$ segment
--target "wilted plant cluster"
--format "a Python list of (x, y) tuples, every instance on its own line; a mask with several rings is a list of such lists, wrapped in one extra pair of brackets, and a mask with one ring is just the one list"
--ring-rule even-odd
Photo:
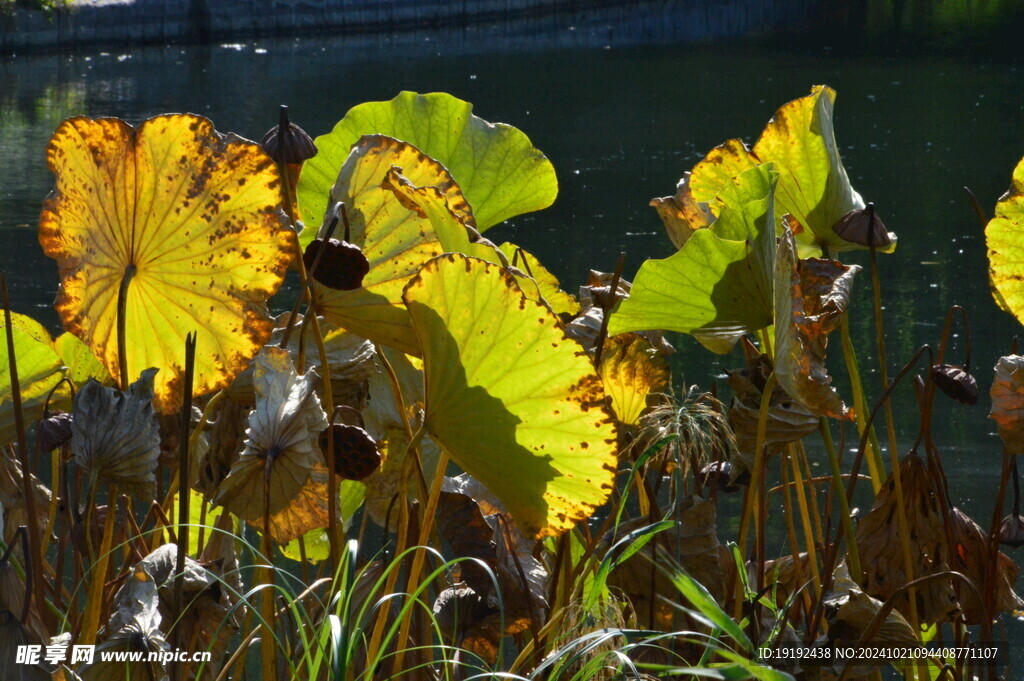
[[(958, 509), (929, 426), (937, 390), (970, 405), (979, 399), (969, 359), (950, 361), (947, 342), (960, 308), (952, 309), (936, 350), (926, 346), (898, 370), (887, 361), (876, 255), (895, 251), (898, 239), (851, 186), (833, 138), (833, 90), (822, 86), (779, 109), (752, 148), (730, 139), (685, 174), (673, 196), (652, 200), (678, 252), (643, 264), (634, 279), (596, 270), (571, 294), (530, 251), (483, 236), (510, 218), (550, 206), (558, 193), (554, 168), (520, 130), (473, 116), (472, 106), (446, 94), (407, 94), (354, 107), (331, 131), (313, 141), (283, 110), (259, 146), (187, 113), (154, 117), (133, 128), (119, 119), (71, 117), (59, 126), (45, 151), (57, 184), (40, 215), (40, 244), (61, 270), (56, 308), (66, 331), (57, 337), (4, 302), (7, 353), (0, 353), (0, 496), (4, 549), (0, 557), (0, 671), (20, 679), (140, 679), (603, 678), (843, 679), (878, 673), (876, 669), (784, 660), (765, 652), (783, 645), (991, 641), (999, 614), (1024, 606), (1013, 589), (1019, 568), (998, 546), (1024, 544), (1015, 457), (1024, 446), (1024, 358), (1010, 354), (997, 364), (991, 411), (1006, 445), (1001, 489), (988, 530)], [(1019, 271), (1022, 165), (987, 228), (995, 299), (1018, 318), (1024, 313)], [(714, 353), (733, 353), (729, 402), (682, 382), (666, 332), (689, 334)], [(871, 276), (881, 384), (863, 384), (848, 327), (854, 281)], [(87, 662), (53, 655), (28, 663), (17, 654), (24, 645), (136, 652), (206, 651), (204, 661)], [(905, 678), (995, 678), (1005, 670), (968, 659), (892, 661)], [(890, 396), (901, 380), (914, 381), (921, 419), (897, 425)], [(829, 337), (839, 338), (851, 390), (842, 396), (827, 373)], [(788, 539), (788, 554), (768, 556), (769, 513)], [(856, 522), (850, 509), (868, 484), (874, 501)], [(869, 269), (834, 258), (866, 250)], [(915, 427), (914, 446), (901, 452), (896, 436)], [(813, 458), (827, 458), (829, 476), (813, 476)], [(834, 435), (859, 443), (845, 459)], [(1001, 515), (1012, 482), (1013, 513)], [(290, 310), (272, 317), (270, 300)]]

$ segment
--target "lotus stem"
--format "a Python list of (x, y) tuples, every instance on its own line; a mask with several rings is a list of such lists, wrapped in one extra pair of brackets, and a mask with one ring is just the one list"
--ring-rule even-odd
[[(797, 582), (802, 584), (805, 580), (804, 571), (800, 559), (800, 551), (793, 516), (793, 504), (787, 465), (789, 457), (788, 446), (781, 454), (782, 460), (780, 464), (782, 483), (782, 489), (783, 505), (787, 535), (794, 566)], [(809, 614), (811, 602), (809, 594), (803, 592), (801, 600), (804, 604), (805, 612)]]
[(834, 493), (839, 501), (841, 513), (841, 521), (846, 535), (847, 553), (849, 561), (851, 578), (859, 584), (863, 582), (863, 575), (854, 532), (850, 503), (843, 491), (842, 475), (838, 456), (832, 439), (827, 417), (820, 417), (819, 427), (828, 457), (833, 479), (832, 485)]
[(45, 583), (42, 570), (43, 563), (39, 529), (36, 523), (38, 518), (32, 486), (32, 473), (20, 387), (16, 354), (14, 342), (14, 332), (6, 276), (0, 273), (0, 296), (2, 296), (9, 372), (18, 446), (19, 462), (21, 469), (21, 486), (25, 500), (28, 517), (27, 529), (29, 550), (26, 557), (32, 566), (30, 578), (33, 584), (39, 612), (45, 617), (44, 621), (50, 624), (50, 618), (45, 615)]
[[(434, 523), (433, 522), (439, 502), (447, 464), (447, 456), (442, 450), (421, 521), (419, 527), (418, 547), (427, 547)], [(415, 551), (407, 579), (405, 594), (412, 594), (419, 580), (427, 552), (421, 548)], [(405, 647), (413, 617), (407, 617), (402, 620), (399, 632), (398, 647), (394, 663), (394, 670), (403, 670)]]
[(985, 213), (980, 204), (977, 198), (970, 188), (964, 185), (963, 189), (967, 195), (969, 201), (975, 213), (978, 217), (983, 228), (987, 226), (988, 220)]
[[(183, 594), (186, 557), (188, 553), (190, 523), (189, 506), (191, 488), (190, 481), (190, 431), (192, 412), (192, 394), (194, 377), (197, 337), (194, 332), (186, 335), (185, 348), (183, 391), (183, 399), (180, 418), (179, 449), (179, 494), (178, 537), (173, 600), (174, 612), (181, 616), (184, 604)], [(182, 638), (180, 629), (176, 625), (174, 635), (180, 649)], [(175, 668), (174, 678), (180, 678), (179, 670), (183, 667), (178, 664)]]
[(126, 268), (121, 280), (118, 292), (117, 305), (117, 342), (119, 382), (120, 391), (127, 391), (129, 386), (129, 377), (127, 361), (126, 319), (127, 311), (127, 300), (130, 283), (136, 272), (135, 264), (129, 264)]
[[(787, 447), (789, 461), (793, 474), (793, 481), (796, 493), (797, 504), (800, 512), (800, 517), (808, 555), (808, 560), (816, 594), (819, 598), (821, 595), (821, 583), (817, 560), (817, 552), (815, 538), (809, 517), (809, 513), (803, 479), (799, 463), (796, 459), (797, 453), (795, 448), (792, 444)], [(813, 480), (809, 481), (813, 485)]]
[(844, 357), (854, 396), (855, 416), (859, 433), (867, 432), (870, 444), (867, 460), (874, 493), (878, 493), (884, 483), (885, 477), (885, 471), (880, 452), (880, 447), (873, 427), (865, 422), (864, 415), (867, 410), (867, 404), (860, 376), (856, 355), (850, 335), (848, 317), (845, 313), (841, 320), (841, 340)]
[[(116, 485), (110, 484), (108, 488), (107, 516), (105, 521), (100, 550), (98, 555), (92, 565), (93, 576), (91, 580), (83, 619), (79, 636), (76, 643), (80, 645), (90, 645), (95, 643), (104, 596), (103, 592), (106, 581), (117, 513), (117, 492)], [(84, 529), (87, 536), (91, 535), (91, 528), (87, 525)]]

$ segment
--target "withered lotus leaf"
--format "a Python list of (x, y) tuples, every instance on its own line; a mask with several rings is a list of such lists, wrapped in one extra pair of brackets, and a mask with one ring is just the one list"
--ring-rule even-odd
[(51, 676), (41, 663), (30, 665), (24, 663), (24, 657), (19, 658), (19, 652), (23, 656), (23, 646), (30, 645), (38, 645), (49, 641), (42, 641), (33, 636), (19, 620), (19, 616), (7, 609), (0, 609), (0, 668), (5, 670), (5, 680), (16, 681), (50, 681)]
[[(857, 525), (856, 539), (864, 572), (864, 582), (860, 585), (867, 594), (884, 601), (894, 595), (900, 587), (917, 578), (950, 570), (948, 540), (933, 477), (925, 463), (916, 453), (910, 453), (900, 462), (900, 474), (910, 536), (913, 574), (906, 574), (901, 544), (895, 484), (891, 477), (880, 490), (870, 511)], [(923, 623), (939, 623), (948, 621), (961, 610), (951, 581), (933, 579), (916, 590), (919, 600), (918, 613)], [(903, 592), (895, 601), (895, 606), (905, 617), (910, 615), (907, 593)]]
[(584, 349), (564, 336), (558, 318), (546, 307), (525, 297), (514, 277), (500, 266), (458, 254), (446, 254), (430, 261), (408, 284), (403, 296), (424, 352), (427, 431), (455, 462), (494, 492), (526, 535), (536, 538), (561, 534), (605, 502), (611, 490), (616, 462), (616, 432), (601, 383)]
[(669, 373), (665, 360), (647, 340), (636, 334), (629, 333), (612, 337), (607, 341), (599, 370), (606, 392), (611, 399), (612, 410), (623, 424), (634, 425), (638, 423), (642, 414), (648, 408), (648, 398), (663, 391), (668, 383)]
[(709, 227), (715, 221), (716, 217), (707, 203), (699, 203), (694, 200), (689, 184), (689, 173), (678, 183), (675, 195), (652, 199), (649, 205), (655, 208), (663, 222), (670, 239), (677, 249), (681, 249), (695, 230)]
[(992, 403), (990, 418), (996, 422), (999, 434), (1008, 453), (1014, 455), (1024, 454), (1024, 356), (1014, 354), (1002, 357), (997, 361), (993, 383), (990, 393)]
[(978, 401), (979, 393), (976, 379), (963, 366), (947, 364), (932, 365), (930, 373), (933, 381), (948, 397), (964, 404), (973, 405)]
[[(951, 569), (962, 573), (976, 585), (983, 585), (987, 577), (994, 579), (994, 606), (998, 612), (1012, 612), (1024, 609), (1024, 601), (1015, 592), (1013, 587), (1021, 570), (1014, 561), (1000, 551), (996, 557), (995, 574), (988, 575), (991, 567), (989, 534), (977, 522), (955, 507), (949, 510), (951, 533), (954, 546), (949, 552)], [(958, 581), (953, 584), (968, 625), (975, 625), (983, 622), (984, 608), (973, 590)]]
[(1024, 544), (1024, 517), (1015, 513), (1005, 516), (1001, 522), (999, 539), (1001, 544), (1013, 548), (1018, 548)]
[[(47, 397), (63, 378), (62, 361), (49, 334), (43, 326), (31, 318), (24, 315), (12, 313), (12, 331), (23, 412), (27, 423), (35, 422), (43, 413)], [(6, 326), (4, 318), (0, 313), (0, 447), (13, 442), (17, 437), (13, 398), (13, 388), (6, 342)], [(57, 388), (50, 400), (51, 408), (61, 405), (67, 406), (70, 392), (64, 383)]]
[(294, 232), (285, 226), (279, 212), (280, 180), (273, 161), (259, 146), (231, 135), (219, 135), (209, 120), (192, 114), (156, 116), (134, 129), (119, 119), (70, 118), (60, 125), (47, 148), (48, 167), (56, 175), (56, 189), (44, 205), (40, 221), (40, 241), (46, 254), (57, 260), (62, 281), (56, 304), (66, 329), (83, 340), (114, 377), (119, 377), (116, 313), (120, 287), (127, 279), (126, 356), (129, 377), (150, 366), (160, 369), (155, 386), (156, 408), (167, 413), (180, 404), (186, 333), (199, 333), (193, 394), (202, 395), (227, 385), (265, 343), (273, 327), (264, 302), (278, 290), (294, 251)]
[(76, 463), (86, 475), (98, 481), (122, 485), (141, 499), (153, 499), (156, 482), (155, 473), (160, 452), (159, 427), (153, 405), (155, 368), (143, 370), (137, 382), (132, 383), (127, 392), (105, 387), (94, 380), (90, 381), (78, 391), (74, 401), (71, 448)]
[(786, 392), (815, 414), (836, 418), (853, 419), (853, 410), (848, 409), (832, 386), (825, 362), (828, 334), (838, 328), (849, 303), (853, 279), (860, 267), (831, 260), (814, 258), (798, 260), (796, 243), (791, 231), (786, 227), (778, 244), (775, 265), (775, 374), (779, 384)]
[(287, 351), (276, 347), (267, 347), (257, 356), (254, 375), (256, 407), (250, 414), (244, 449), (219, 487), (214, 504), (221, 505), (255, 527), (263, 528), (265, 513), (269, 514), (269, 535), (278, 543), (286, 543), (311, 530), (328, 525), (326, 485), (327, 470), (316, 440), (329, 423), (315, 391), (319, 376), (312, 370), (300, 376), (295, 370)]
[[(80, 670), (82, 681), (144, 681), (161, 680), (167, 678), (167, 668), (158, 659), (148, 660), (148, 654), (170, 650), (170, 646), (161, 628), (162, 618), (159, 608), (159, 597), (155, 580), (142, 566), (134, 569), (116, 596), (113, 613), (100, 634), (101, 642), (97, 645), (93, 663), (87, 665)], [(115, 651), (142, 653), (142, 660), (119, 664), (104, 662), (100, 653)]]

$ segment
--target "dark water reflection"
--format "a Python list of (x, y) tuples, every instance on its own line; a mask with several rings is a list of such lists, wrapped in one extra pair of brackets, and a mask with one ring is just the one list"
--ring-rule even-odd
[[(971, 50), (912, 53), (878, 41), (854, 55), (840, 44), (808, 41), (690, 46), (636, 44), (635, 40), (617, 40), (613, 30), (577, 42), (566, 28), (546, 39), (513, 37), (487, 30), (376, 39), (349, 38), (249, 43), (202, 48), (153, 48), (0, 61), (0, 151), (7, 167), (0, 183), (0, 267), (9, 273), (15, 308), (58, 328), (51, 304), (56, 287), (56, 267), (38, 249), (35, 229), (40, 203), (53, 184), (45, 167), (44, 146), (57, 122), (71, 114), (122, 116), (132, 122), (167, 111), (190, 111), (210, 116), (218, 127), (255, 139), (276, 122), (278, 104), (289, 103), (294, 119), (314, 135), (327, 131), (354, 103), (392, 97), (398, 90), (447, 91), (475, 103), (479, 115), (520, 126), (553, 161), (561, 183), (560, 197), (552, 209), (494, 228), (492, 233), (533, 250), (570, 289), (582, 281), (588, 268), (610, 269), (620, 251), (628, 253), (627, 275), (632, 277), (644, 257), (665, 257), (672, 249), (648, 200), (672, 192), (677, 178), (711, 147), (734, 135), (752, 142), (777, 107), (822, 82), (837, 88), (837, 137), (852, 180), (866, 200), (873, 201), (901, 243), (895, 255), (881, 257), (891, 365), (902, 364), (922, 342), (936, 344), (945, 312), (952, 303), (967, 307), (973, 324), (972, 361), (986, 396), (996, 358), (1008, 351), (1019, 324), (996, 308), (988, 291), (983, 232), (961, 189), (969, 185), (988, 213), (1007, 186), (1015, 164), (1024, 154), (1024, 93), (1020, 59), (1005, 54), (973, 56)], [(987, 396), (973, 409), (939, 399), (935, 428), (955, 500), (987, 527), (997, 484), (1001, 448), (987, 415)], [(862, 276), (851, 322), (870, 394), (876, 396), (868, 277)], [(682, 338), (679, 365), (689, 381), (703, 382), (738, 363), (738, 356), (717, 358)], [(898, 422), (901, 441), (909, 446), (917, 430), (916, 406), (910, 388), (899, 391)], [(832, 359), (843, 385), (837, 340)]]

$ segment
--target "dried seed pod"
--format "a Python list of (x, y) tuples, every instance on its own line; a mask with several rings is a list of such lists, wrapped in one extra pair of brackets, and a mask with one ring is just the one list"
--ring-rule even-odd
[(311, 137), (300, 127), (290, 122), (288, 116), (288, 106), (281, 105), (279, 125), (272, 128), (266, 133), (261, 142), (261, 146), (274, 161), (281, 164), (300, 164), (317, 154), (317, 149)]
[(734, 465), (726, 461), (713, 461), (701, 469), (698, 474), (701, 484), (724, 493), (732, 493), (740, 490), (740, 485), (748, 484), (750, 479), (749, 471), (742, 471), (737, 479), (733, 480)]
[(320, 448), (326, 454), (329, 437), (333, 440), (335, 471), (341, 477), (352, 480), (363, 480), (381, 466), (382, 458), (376, 442), (365, 429), (356, 426), (335, 424), (321, 431), (319, 439)]
[(1024, 517), (1014, 514), (1009, 514), (1002, 521), (1000, 529), (1000, 544), (1015, 548), (1019, 547), (1024, 544)]
[(58, 410), (53, 412), (45, 411), (37, 427), (37, 436), (41, 451), (49, 452), (70, 441), (72, 436), (72, 414)]
[[(332, 238), (328, 240), (313, 275), (314, 279), (325, 286), (338, 290), (353, 290), (361, 287), (363, 279), (369, 271), (369, 263), (359, 246)], [(318, 238), (313, 240), (306, 248), (303, 255), (303, 261), (307, 270), (311, 270), (323, 240)]]
[(893, 243), (893, 235), (887, 231), (882, 221), (875, 211), (873, 204), (868, 203), (865, 208), (852, 210), (841, 217), (833, 227), (833, 232), (846, 241), (867, 247), (885, 248)]
[(959, 402), (969, 405), (973, 405), (977, 403), (979, 395), (976, 379), (962, 367), (957, 365), (940, 364), (931, 366), (931, 376), (933, 381), (946, 395)]

